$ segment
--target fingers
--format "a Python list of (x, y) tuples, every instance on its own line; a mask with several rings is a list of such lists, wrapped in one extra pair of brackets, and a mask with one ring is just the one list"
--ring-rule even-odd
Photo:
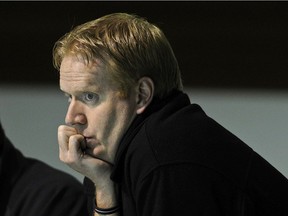
[[(68, 150), (70, 157), (74, 157), (72, 158), (76, 159), (84, 153), (86, 146), (85, 139), (82, 135), (78, 134), (70, 136), (69, 141), (69, 145), (68, 143), (69, 148)], [(75, 157), (77, 158), (74, 158)]]
[(93, 155), (93, 149), (87, 148), (86, 143), (85, 137), (78, 133), (77, 129), (65, 125), (61, 125), (58, 129), (59, 154), (60, 161), (62, 161), (73, 169), (86, 176), (92, 180), (96, 185), (101, 185), (105, 182), (110, 179), (112, 168), (112, 164), (104, 160)]
[(69, 149), (69, 140), (70, 136), (75, 135), (77, 134), (77, 130), (75, 128), (64, 125), (62, 125), (58, 127), (58, 141), (60, 150), (64, 151), (68, 151)]
[(74, 163), (79, 163), (79, 160), (83, 154), (83, 149), (87, 148), (86, 147), (85, 139), (82, 135), (78, 134), (76, 129), (65, 125), (61, 125), (58, 129), (58, 134), (59, 152), (59, 156), (60, 160), (69, 165), (73, 164)]

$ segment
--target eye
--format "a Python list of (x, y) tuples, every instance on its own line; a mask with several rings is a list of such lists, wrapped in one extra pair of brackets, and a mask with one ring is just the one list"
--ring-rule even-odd
[(99, 97), (97, 94), (88, 92), (86, 93), (84, 93), (83, 96), (83, 101), (87, 102), (88, 103), (94, 103), (98, 101)]
[(94, 100), (95, 98), (95, 94), (91, 93), (87, 93), (84, 95), (85, 99), (85, 100), (90, 101)]

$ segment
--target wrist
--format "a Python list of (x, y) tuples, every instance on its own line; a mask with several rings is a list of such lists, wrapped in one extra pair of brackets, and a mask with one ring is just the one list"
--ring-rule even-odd
[(94, 212), (98, 215), (110, 215), (115, 213), (119, 211), (118, 189), (118, 185), (114, 183), (114, 182), (110, 180), (111, 181), (106, 181), (106, 186), (102, 185), (102, 187), (95, 185), (95, 197), (93, 205), (94, 205)]
[(121, 207), (117, 206), (106, 208), (99, 208), (97, 205), (96, 198), (93, 203), (94, 204), (93, 208), (95, 213), (102, 215), (108, 215), (113, 214), (119, 211), (121, 209), (119, 208)]
[(106, 181), (106, 184), (101, 187), (97, 185), (95, 185), (95, 201), (98, 207), (101, 208), (109, 208), (113, 206), (117, 206), (118, 204), (118, 185), (114, 183), (114, 182), (110, 180), (111, 181)]

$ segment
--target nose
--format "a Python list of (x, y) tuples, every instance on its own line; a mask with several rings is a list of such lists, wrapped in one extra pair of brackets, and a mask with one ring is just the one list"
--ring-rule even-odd
[(68, 125), (74, 126), (77, 125), (82, 125), (86, 124), (87, 120), (85, 114), (84, 115), (84, 110), (80, 102), (76, 101), (77, 100), (72, 100), (69, 105), (65, 119), (65, 123)]

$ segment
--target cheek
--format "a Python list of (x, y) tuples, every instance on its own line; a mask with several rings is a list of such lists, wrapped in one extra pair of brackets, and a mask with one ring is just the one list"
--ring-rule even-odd
[(111, 111), (106, 113), (106, 118), (101, 119), (104, 121), (101, 121), (102, 125), (101, 130), (102, 128), (103, 137), (108, 140), (108, 138), (111, 142), (115, 142), (117, 143), (127, 129), (129, 125), (129, 120), (128, 122), (129, 117), (129, 113), (127, 113), (127, 110), (118, 108), (120, 109), (111, 110)]
[(86, 113), (86, 116), (88, 120), (88, 127), (96, 133), (98, 138), (102, 139), (106, 136), (109, 136), (112, 132), (118, 120), (117, 119), (117, 110), (112, 110), (104, 106), (103, 107), (99, 107), (95, 109), (93, 109)]
[(89, 110), (86, 114), (88, 121), (88, 127), (96, 133), (97, 138), (105, 142), (108, 140), (112, 141), (112, 139), (115, 141), (121, 138), (121, 137), (125, 132), (131, 123), (135, 115), (135, 110), (134, 112), (133, 106), (128, 106), (127, 103), (123, 104), (110, 104), (106, 106), (100, 106), (94, 109)]
[(95, 132), (99, 130), (99, 126), (100, 127), (102, 123), (100, 123), (104, 120), (102, 120), (102, 116), (103, 114), (96, 109), (90, 109), (92, 110), (87, 110), (86, 109), (85, 116), (87, 120), (87, 125), (88, 131), (92, 132), (96, 133)]

